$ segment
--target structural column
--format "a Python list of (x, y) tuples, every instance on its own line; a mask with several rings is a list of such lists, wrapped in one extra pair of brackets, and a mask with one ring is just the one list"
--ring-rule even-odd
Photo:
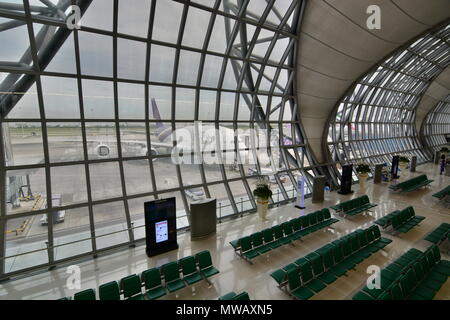
[(373, 178), (373, 183), (381, 183), (382, 172), (383, 164), (376, 164), (375, 166), (375, 170)]

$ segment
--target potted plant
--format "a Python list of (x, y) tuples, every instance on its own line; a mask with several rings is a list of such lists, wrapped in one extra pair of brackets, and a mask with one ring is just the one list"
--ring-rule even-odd
[(368, 175), (371, 171), (370, 167), (368, 164), (364, 163), (359, 163), (356, 167), (356, 171), (358, 174), (359, 181), (361, 186), (365, 186), (364, 185), (368, 177)]
[(253, 191), (253, 194), (257, 201), (257, 209), (259, 217), (264, 221), (266, 218), (268, 209), (269, 199), (272, 195), (272, 192), (268, 184), (265, 180), (260, 180), (256, 183), (256, 187)]
[(399, 167), (402, 169), (406, 169), (408, 165), (408, 163), (411, 161), (405, 156), (400, 156), (399, 159)]

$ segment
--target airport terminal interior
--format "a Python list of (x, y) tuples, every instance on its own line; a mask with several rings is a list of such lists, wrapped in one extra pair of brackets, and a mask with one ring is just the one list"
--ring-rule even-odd
[(450, 0), (0, 0), (0, 201), (0, 300), (450, 300)]

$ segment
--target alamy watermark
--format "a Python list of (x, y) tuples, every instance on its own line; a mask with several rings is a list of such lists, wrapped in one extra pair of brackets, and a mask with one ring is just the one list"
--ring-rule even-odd
[(68, 10), (69, 10), (70, 14), (67, 15), (66, 22), (67, 27), (70, 31), (75, 29), (79, 30), (81, 27), (81, 21), (80, 23), (81, 17), (81, 11), (80, 7), (76, 5), (71, 5)]
[(368, 290), (377, 289), (381, 289), (381, 271), (379, 266), (375, 265), (370, 265), (367, 269), (367, 273), (370, 274), (366, 282)]
[(366, 13), (370, 16), (367, 18), (366, 25), (369, 30), (373, 30), (375, 29), (380, 30), (381, 28), (381, 8), (377, 5), (371, 5), (367, 7)]
[(72, 290), (80, 290), (81, 288), (81, 268), (76, 265), (72, 265), (68, 267), (67, 266), (66, 273), (70, 275), (69, 276), (66, 281), (66, 285), (67, 289)]
[(203, 125), (201, 121), (196, 121), (193, 126), (176, 129), (171, 135), (174, 146), (171, 152), (171, 156), (173, 164), (211, 164), (209, 165), (222, 164), (230, 165), (249, 164), (251, 165), (264, 163), (264, 166), (269, 166), (273, 168), (278, 168), (280, 164), (280, 135), (278, 129), (242, 128), (232, 129), (226, 127), (210, 125)]

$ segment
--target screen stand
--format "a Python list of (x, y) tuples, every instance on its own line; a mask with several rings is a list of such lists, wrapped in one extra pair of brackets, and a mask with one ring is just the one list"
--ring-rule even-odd
[(156, 247), (152, 248), (146, 248), (146, 253), (148, 257), (152, 257), (169, 251), (176, 250), (180, 247), (178, 245), (177, 243), (170, 243), (166, 245), (160, 245)]

